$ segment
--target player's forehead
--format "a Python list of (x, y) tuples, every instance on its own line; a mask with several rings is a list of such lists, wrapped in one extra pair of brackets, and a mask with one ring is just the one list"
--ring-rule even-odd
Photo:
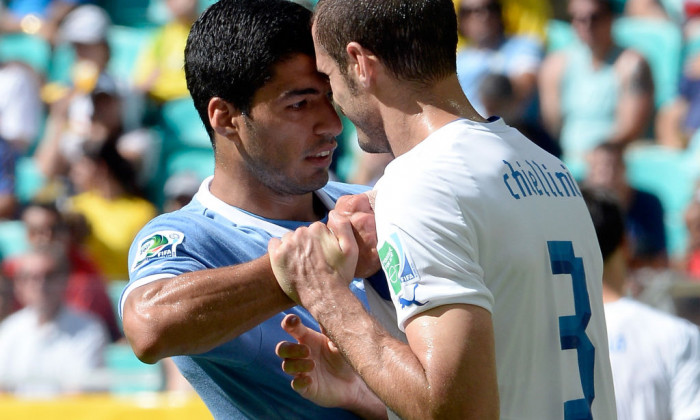
[(318, 73), (319, 72), (326, 76), (330, 76), (334, 71), (336, 64), (330, 55), (321, 47), (317, 47), (315, 60)]
[(315, 54), (317, 70), (321, 73), (328, 75), (330, 74), (331, 68), (329, 68), (330, 63), (332, 65), (331, 58), (327, 53), (322, 45), (318, 41), (316, 30), (316, 22), (314, 22), (312, 26), (312, 36), (315, 50)]

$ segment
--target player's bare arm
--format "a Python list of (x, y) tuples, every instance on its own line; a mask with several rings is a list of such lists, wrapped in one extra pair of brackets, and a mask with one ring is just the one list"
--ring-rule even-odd
[(282, 240), (271, 240), (269, 248), (274, 271), (281, 286), (304, 305), (319, 322), (349, 362), (373, 391), (398, 415), (407, 419), (445, 418), (480, 419), (498, 419), (499, 405), (496, 375), (493, 329), (490, 313), (482, 308), (470, 305), (447, 305), (426, 311), (409, 320), (406, 327), (407, 344), (395, 339), (368, 314), (347, 287), (353, 273), (357, 251), (349, 221), (332, 212), (338, 239), (321, 223), (286, 235)]
[(654, 100), (654, 86), (650, 68), (646, 60), (639, 54), (633, 51), (625, 51), (618, 60), (615, 67), (621, 77), (621, 88), (617, 112), (616, 129), (610, 141), (628, 144), (643, 137), (653, 114)]
[(163, 358), (175, 355), (202, 353), (230, 340), (276, 314), (293, 306), (293, 302), (280, 290), (270, 267), (270, 258), (266, 255), (248, 263), (227, 267), (193, 272), (155, 282), (136, 288), (128, 295), (124, 304), (123, 317), (124, 332), (138, 358), (147, 363), (154, 363)]

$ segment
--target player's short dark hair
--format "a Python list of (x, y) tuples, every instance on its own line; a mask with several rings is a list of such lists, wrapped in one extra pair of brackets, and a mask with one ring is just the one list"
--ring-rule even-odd
[(625, 233), (625, 224), (624, 217), (621, 205), (615, 193), (607, 189), (600, 187), (593, 187), (586, 185), (582, 185), (580, 189), (583, 197), (586, 203), (594, 225), (604, 262), (618, 248), (623, 241)]
[(347, 69), (346, 47), (349, 42), (356, 41), (376, 55), (396, 78), (413, 82), (430, 83), (443, 79), (456, 71), (457, 21), (453, 2), (449, 0), (320, 0), (317, 5), (314, 19), (317, 39), (319, 43), (345, 74)]
[(314, 57), (313, 43), (310, 30), (311, 12), (299, 4), (286, 0), (220, 0), (205, 10), (191, 28), (185, 50), (185, 72), (187, 85), (195, 106), (214, 145), (214, 132), (209, 121), (207, 109), (210, 99), (217, 96), (230, 103), (243, 113), (249, 113), (254, 95), (273, 75), (273, 66), (298, 53)]

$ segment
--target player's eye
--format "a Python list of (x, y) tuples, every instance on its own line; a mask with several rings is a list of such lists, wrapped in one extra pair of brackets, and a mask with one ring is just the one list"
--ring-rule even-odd
[(308, 101), (306, 100), (301, 100), (303, 101), (296, 102), (294, 103), (289, 106), (291, 109), (298, 110), (303, 109), (308, 103)]

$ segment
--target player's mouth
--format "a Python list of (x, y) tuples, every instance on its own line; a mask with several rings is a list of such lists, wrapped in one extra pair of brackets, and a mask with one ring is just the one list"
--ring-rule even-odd
[(306, 160), (312, 163), (317, 166), (322, 166), (326, 167), (330, 165), (332, 159), (332, 155), (333, 149), (328, 149), (307, 157)]

